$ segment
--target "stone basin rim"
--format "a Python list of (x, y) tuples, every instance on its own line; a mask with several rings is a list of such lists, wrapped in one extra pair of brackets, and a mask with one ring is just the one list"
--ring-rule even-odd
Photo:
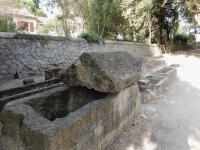
[[(30, 98), (34, 96), (40, 97), (42, 94), (49, 92), (48, 91), (44, 91), (46, 92), (39, 93), (32, 96), (27, 97), (20, 99), (16, 101), (13, 101), (7, 104), (4, 109), (6, 109), (5, 111), (9, 111), (16, 114), (20, 115), (23, 119), (22, 120), (23, 124), (25, 124), (32, 129), (43, 134), (49, 135), (53, 135), (54, 133), (54, 131), (61, 130), (69, 127), (75, 123), (88, 113), (93, 110), (97, 108), (101, 105), (107, 103), (117, 96), (118, 94), (119, 93), (112, 94), (108, 94), (105, 98), (96, 100), (89, 103), (78, 109), (73, 112), (69, 113), (67, 116), (60, 118), (58, 118), (53, 121), (51, 121), (37, 113), (30, 105), (24, 103), (32, 99)], [(56, 88), (59, 90), (61, 87)], [(17, 108), (19, 109), (12, 109), (14, 108), (18, 107)], [(39, 124), (37, 123), (42, 122), (42, 124)], [(0, 117), (0, 123), (2, 119)], [(2, 113), (4, 113), (4, 111), (3, 109)], [(49, 130), (48, 131), (48, 132), (45, 131)]]

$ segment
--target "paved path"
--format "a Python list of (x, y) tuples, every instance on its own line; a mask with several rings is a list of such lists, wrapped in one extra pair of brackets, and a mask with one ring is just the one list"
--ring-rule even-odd
[(176, 55), (166, 55), (166, 61), (176, 63), (174, 62), (178, 62), (182, 65), (178, 69), (178, 76), (174, 81), (165, 91), (162, 95), (160, 95), (147, 104), (143, 104), (141, 113), (129, 126), (110, 146), (108, 146), (106, 150), (200, 150), (200, 59), (191, 55), (196, 54), (200, 54), (200, 50), (195, 50), (197, 51), (192, 51), (186, 54), (184, 53)]

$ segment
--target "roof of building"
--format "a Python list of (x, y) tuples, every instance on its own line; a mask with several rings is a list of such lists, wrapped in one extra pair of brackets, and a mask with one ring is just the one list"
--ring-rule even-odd
[(29, 12), (28, 12), (26, 8), (13, 8), (9, 6), (2, 6), (0, 10), (0, 14), (3, 15), (11, 15), (13, 17), (21, 17), (30, 18), (37, 19), (37, 17), (32, 14)]

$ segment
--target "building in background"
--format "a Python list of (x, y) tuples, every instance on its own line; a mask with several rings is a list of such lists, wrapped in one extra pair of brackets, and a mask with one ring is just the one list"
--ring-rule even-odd
[[(29, 12), (28, 11), (26, 8), (13, 8), (9, 6), (2, 6), (0, 10), (0, 15), (6, 15), (11, 17), (16, 24), (17, 28), (17, 32), (22, 33), (35, 34), (39, 34), (55, 36), (64, 36), (64, 32), (63, 34), (58, 34), (58, 29), (61, 30), (62, 28), (62, 24), (56, 24), (56, 19), (51, 19), (43, 17), (39, 17), (35, 16)], [(81, 27), (82, 27), (80, 18), (76, 18), (72, 19), (67, 19), (67, 24), (70, 34), (71, 37), (76, 37), (83, 32)], [(48, 32), (43, 32), (44, 30), (46, 31), (47, 29), (43, 29), (48, 26), (48, 28), (50, 26), (52, 27), (48, 29)]]
[(19, 32), (23, 32), (27, 33), (26, 32), (34, 34), (38, 33), (36, 31), (36, 27), (38, 23), (42, 23), (37, 17), (32, 14), (28, 12), (26, 8), (14, 8), (7, 6), (3, 6), (0, 11), (0, 15), (7, 15), (13, 18), (13, 20), (16, 24), (18, 33)]

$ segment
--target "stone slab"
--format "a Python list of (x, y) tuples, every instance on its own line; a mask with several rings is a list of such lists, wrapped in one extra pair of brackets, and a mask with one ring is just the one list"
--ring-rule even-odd
[(13, 32), (0, 32), (0, 37), (8, 38), (12, 38), (17, 36), (17, 33)]
[(90, 52), (84, 53), (80, 56), (78, 60), (68, 68), (66, 70), (62, 75), (62, 79), (64, 83), (69, 85), (70, 86), (84, 86), (90, 89), (93, 88), (98, 91), (102, 92), (113, 93), (119, 92), (124, 89), (128, 87), (138, 80), (143, 77), (144, 72), (146, 71), (147, 65), (147, 59), (144, 57), (137, 57), (135, 58), (131, 56), (128, 52), (118, 51), (116, 52)]

